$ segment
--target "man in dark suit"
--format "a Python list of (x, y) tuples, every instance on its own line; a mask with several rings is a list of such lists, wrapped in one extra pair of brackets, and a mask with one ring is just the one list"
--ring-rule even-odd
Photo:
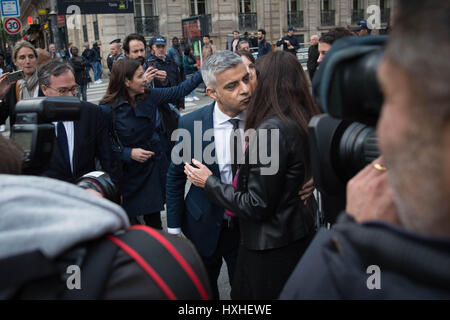
[[(179, 128), (186, 130), (190, 133), (191, 140), (186, 150), (182, 150), (183, 159), (177, 159), (176, 154), (186, 141), (179, 141), (172, 153), (172, 161), (167, 176), (166, 198), (168, 227), (168, 232), (172, 234), (180, 234), (182, 230), (185, 236), (192, 241), (201, 256), (207, 270), (215, 300), (219, 298), (217, 282), (222, 264), (222, 258), (226, 260), (230, 282), (232, 282), (237, 256), (239, 241), (239, 228), (237, 219), (226, 214), (224, 208), (219, 207), (207, 200), (202, 189), (192, 185), (185, 199), (186, 176), (184, 172), (184, 161), (188, 161), (199, 156), (185, 151), (190, 147), (192, 151), (199, 149), (203, 152), (212, 142), (201, 139), (207, 130), (214, 130), (212, 159), (203, 158), (203, 163), (209, 167), (212, 172), (224, 182), (231, 184), (233, 179), (229, 145), (230, 134), (234, 127), (230, 120), (238, 120), (239, 128), (243, 129), (245, 116), (243, 112), (250, 101), (251, 91), (248, 72), (241, 58), (230, 51), (220, 51), (203, 62), (202, 73), (207, 88), (206, 93), (217, 102), (183, 116), (179, 122)], [(213, 74), (219, 65), (221, 73)]]
[[(76, 121), (61, 122), (55, 123), (56, 131), (56, 139), (52, 157), (49, 168), (42, 175), (73, 183), (84, 174), (96, 170), (96, 158), (99, 160), (103, 171), (107, 172), (112, 178), (115, 183), (119, 184), (120, 174), (119, 167), (113, 156), (111, 144), (107, 129), (100, 109), (96, 105), (86, 102), (82, 102), (80, 119)], [(76, 96), (79, 88), (75, 81), (74, 72), (70, 65), (55, 60), (53, 60), (41, 67), (38, 73), (39, 83), (45, 96)]]

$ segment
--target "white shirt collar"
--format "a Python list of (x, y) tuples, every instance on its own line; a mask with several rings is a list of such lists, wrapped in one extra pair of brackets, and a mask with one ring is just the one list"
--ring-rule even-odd
[[(219, 107), (217, 102), (215, 102), (214, 109), (214, 115), (215, 123), (218, 123), (216, 124), (221, 125), (227, 123), (232, 118), (221, 111)], [(242, 121), (244, 121), (246, 117), (246, 114), (247, 110), (245, 110), (240, 113), (240, 114), (233, 118), (234, 119), (238, 119)]]

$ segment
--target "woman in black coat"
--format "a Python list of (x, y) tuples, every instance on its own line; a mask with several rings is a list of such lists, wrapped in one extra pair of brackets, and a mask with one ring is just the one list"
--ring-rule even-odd
[(100, 108), (110, 122), (110, 130), (112, 138), (113, 148), (117, 157), (121, 160), (123, 173), (122, 185), (123, 201), (123, 206), (131, 220), (132, 225), (137, 223), (136, 216), (142, 216), (147, 225), (162, 230), (160, 212), (164, 208), (166, 175), (169, 163), (157, 132), (158, 122), (157, 109), (159, 104), (168, 103), (174, 103), (189, 93), (203, 81), (199, 71), (188, 80), (175, 87), (165, 88), (149, 88), (145, 85), (152, 80), (158, 70), (150, 67), (145, 73), (138, 60), (130, 59), (121, 59), (114, 64), (106, 94), (101, 101)]
[[(186, 164), (185, 171), (189, 179), (194, 185), (205, 188), (205, 193), (209, 200), (225, 208), (238, 216), (241, 233), (241, 241), (231, 297), (235, 299), (277, 299), (285, 283), (314, 236), (316, 204), (313, 198), (303, 202), (298, 195), (298, 191), (312, 176), (308, 142), (308, 123), (312, 116), (319, 113), (309, 92), (306, 78), (301, 65), (292, 54), (278, 51), (265, 56), (256, 64), (259, 74), (257, 87), (247, 111), (246, 130), (256, 129), (256, 136), (250, 136), (245, 154), (245, 162), (240, 168), (232, 186), (221, 183), (220, 179), (212, 175), (208, 168), (193, 159), (194, 166)], [(270, 154), (272, 161), (268, 164), (260, 158)], [(260, 139), (264, 134), (268, 139)]]

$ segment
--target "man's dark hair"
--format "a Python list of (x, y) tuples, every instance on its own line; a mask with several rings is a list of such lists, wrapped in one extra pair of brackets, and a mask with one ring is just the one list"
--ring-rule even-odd
[(142, 35), (134, 33), (135, 34), (130, 34), (124, 39), (123, 48), (125, 52), (125, 53), (129, 54), (130, 47), (129, 46), (130, 41), (135, 40), (141, 41), (144, 45), (144, 48), (146, 48), (146, 41), (144, 37)]
[(208, 34), (202, 36), (205, 37), (209, 39), (210, 39), (210, 35)]
[(245, 50), (239, 50), (237, 53), (240, 57), (244, 56), (251, 61), (254, 65), (256, 62), (256, 61), (252, 53), (249, 52)]
[(319, 42), (324, 43), (331, 45), (338, 39), (349, 36), (352, 36), (352, 34), (348, 29), (341, 27), (337, 27), (324, 34), (320, 37)]
[(265, 29), (259, 29), (258, 32), (260, 32), (264, 35), (266, 35), (266, 33)]
[(172, 41), (179, 40), (178, 37), (174, 36), (172, 39)]
[(239, 35), (239, 31), (235, 30), (233, 31), (233, 35), (234, 33), (238, 33)]
[(189, 56), (190, 54), (190, 52), (192, 48), (190, 46), (186, 46), (184, 49), (184, 54), (185, 56)]
[(53, 59), (43, 65), (39, 68), (38, 73), (39, 85), (51, 86), (50, 85), (50, 80), (51, 76), (55, 76), (56, 77), (68, 71), (71, 71), (74, 75), (74, 70), (70, 64)]

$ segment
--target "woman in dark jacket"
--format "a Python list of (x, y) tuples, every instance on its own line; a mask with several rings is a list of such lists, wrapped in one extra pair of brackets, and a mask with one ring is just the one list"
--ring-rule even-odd
[[(187, 78), (191, 77), (198, 69), (197, 61), (193, 55), (193, 53), (192, 48), (188, 46), (188, 47), (185, 48), (184, 53), (183, 61), (184, 73), (186, 77)], [(195, 88), (191, 93), (186, 99), (186, 101), (190, 102), (195, 100), (199, 100), (200, 99), (196, 97), (195, 92)]]
[(110, 130), (113, 141), (113, 149), (122, 162), (123, 176), (122, 180), (123, 206), (130, 218), (132, 223), (137, 223), (136, 217), (144, 215), (145, 224), (161, 230), (160, 210), (163, 210), (165, 199), (165, 179), (169, 162), (162, 149), (158, 133), (154, 130), (158, 127), (157, 106), (164, 103), (174, 103), (187, 94), (203, 81), (200, 72), (178, 86), (167, 88), (148, 88), (145, 84), (151, 82), (157, 70), (152, 68), (145, 73), (139, 61), (132, 59), (122, 59), (115, 63), (112, 70), (107, 91), (100, 104), (102, 110), (111, 124)]
[[(205, 188), (205, 193), (209, 200), (237, 215), (241, 232), (241, 242), (231, 295), (233, 299), (277, 299), (285, 283), (313, 237), (316, 205), (313, 197), (304, 203), (298, 195), (298, 191), (312, 175), (308, 143), (308, 123), (311, 117), (319, 112), (310, 95), (305, 75), (301, 65), (294, 56), (289, 53), (276, 51), (265, 56), (256, 64), (259, 74), (257, 87), (247, 111), (246, 130), (256, 129), (256, 134), (248, 140), (248, 146), (245, 153), (245, 162), (239, 169), (234, 185), (225, 185), (203, 165), (197, 161), (192, 161), (198, 168), (186, 164), (185, 169), (188, 178), (194, 185)], [(272, 161), (268, 164), (261, 158), (270, 155)]]
[(83, 56), (78, 55), (79, 51), (77, 47), (72, 47), (71, 50), (72, 54), (72, 58), (70, 58), (70, 62), (73, 67), (75, 74), (75, 79), (76, 83), (80, 86), (80, 91), (78, 95), (79, 99), (81, 94), (82, 100), (87, 101), (87, 87), (89, 80), (87, 74), (88, 74), (87, 70), (89, 63)]

